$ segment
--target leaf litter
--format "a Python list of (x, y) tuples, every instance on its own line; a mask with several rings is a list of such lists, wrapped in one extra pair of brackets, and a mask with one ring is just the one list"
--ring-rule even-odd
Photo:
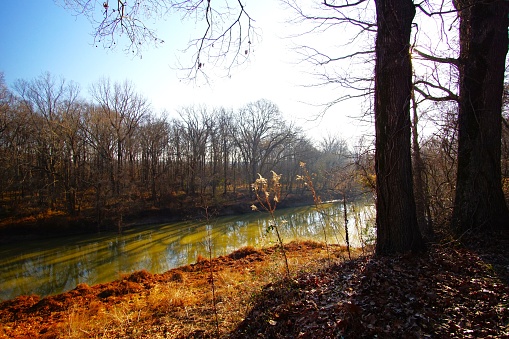
[(470, 238), (466, 247), (455, 243), (431, 246), (426, 253), (417, 255), (402, 255), (387, 257), (363, 257), (337, 264), (317, 272), (302, 274), (295, 279), (283, 281), (265, 287), (251, 311), (229, 338), (434, 338), (509, 338), (509, 296), (508, 277), (509, 261), (507, 235), (494, 239)]

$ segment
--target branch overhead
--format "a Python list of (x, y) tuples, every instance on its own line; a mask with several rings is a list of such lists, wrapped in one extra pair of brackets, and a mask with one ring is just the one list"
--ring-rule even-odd
[(183, 19), (194, 19), (198, 27), (202, 27), (203, 31), (199, 38), (191, 40), (185, 51), (192, 54), (192, 62), (180, 68), (186, 70), (186, 79), (194, 79), (200, 74), (205, 75), (203, 67), (207, 64), (221, 65), (229, 75), (230, 69), (245, 62), (251, 53), (252, 45), (259, 40), (259, 34), (253, 20), (242, 1), (238, 0), (233, 4), (226, 0), (211, 1), (197, 0), (173, 1), (155, 0), (142, 0), (130, 2), (119, 0), (62, 0), (66, 8), (78, 15), (82, 15), (88, 18), (93, 25), (94, 46), (108, 48), (122, 47), (127, 52), (133, 55), (140, 56), (147, 47), (161, 45), (164, 41), (154, 26), (148, 26), (149, 19), (156, 19), (172, 13), (181, 14)]

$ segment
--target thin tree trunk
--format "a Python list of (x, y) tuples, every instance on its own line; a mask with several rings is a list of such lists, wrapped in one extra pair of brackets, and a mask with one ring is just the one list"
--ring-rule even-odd
[(412, 90), (412, 109), (413, 113), (412, 132), (412, 146), (414, 182), (414, 190), (416, 206), (417, 220), (421, 234), (426, 241), (431, 241), (433, 238), (433, 233), (428, 191), (426, 189), (426, 184), (424, 178), (424, 172), (425, 168), (423, 158), (422, 160), (418, 136), (418, 121), (419, 119), (417, 110), (417, 106), (413, 89)]
[(398, 252), (419, 251), (424, 248), (424, 243), (420, 234), (417, 222), (412, 177), (410, 137), (410, 102), (412, 83), (412, 68), (409, 49), (411, 26), (415, 13), (415, 8), (411, 0), (376, 0), (377, 20), (377, 27), (375, 79), (375, 113), (376, 147), (375, 162), (377, 198), (376, 202), (377, 212), (376, 220), (377, 228), (377, 254), (382, 255)]
[(223, 195), (226, 195), (227, 193), (228, 184), (229, 180), (227, 177), (228, 171), (228, 156), (226, 144), (226, 140), (223, 144), (223, 178), (224, 182), (223, 191)]

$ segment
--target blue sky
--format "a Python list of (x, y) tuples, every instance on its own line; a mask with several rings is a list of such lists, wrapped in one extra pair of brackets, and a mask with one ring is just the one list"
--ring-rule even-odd
[(130, 80), (134, 83), (137, 91), (149, 99), (156, 113), (166, 110), (172, 117), (178, 108), (195, 104), (204, 104), (211, 107), (237, 108), (251, 101), (266, 98), (276, 103), (286, 117), (318, 136), (328, 133), (337, 134), (347, 138), (361, 134), (354, 121), (346, 116), (360, 114), (360, 106), (339, 106), (329, 111), (323, 119), (311, 122), (306, 121), (321, 109), (305, 103), (324, 103), (338, 95), (333, 89), (304, 88), (300, 86), (307, 81), (306, 70), (292, 63), (291, 54), (282, 36), (284, 15), (274, 0), (255, 0), (253, 15), (262, 30), (262, 41), (256, 46), (250, 62), (234, 72), (231, 78), (213, 78), (210, 85), (200, 85), (180, 81), (178, 72), (175, 68), (177, 56), (181, 59), (185, 57), (180, 51), (186, 47), (189, 39), (193, 37), (192, 23), (182, 24), (177, 16), (157, 21), (158, 32), (165, 43), (160, 47), (145, 50), (141, 59), (127, 54), (121, 49), (111, 50), (93, 46), (93, 27), (86, 18), (73, 16), (70, 12), (59, 6), (52, 0), (4, 1), (0, 15), (3, 28), (0, 32), (0, 69), (4, 74), (9, 87), (18, 79), (30, 80), (46, 72), (77, 82), (82, 87), (82, 96), (87, 97), (89, 86), (103, 77), (108, 77), (114, 81)]
[[(57, 5), (51, 0), (28, 0), (21, 2), (7, 2), (0, 13), (1, 19), (7, 28), (0, 31), (0, 70), (4, 72), (7, 83), (11, 85), (16, 79), (32, 79), (45, 72), (78, 82), (82, 87), (83, 95), (87, 96), (88, 86), (103, 77), (108, 77), (115, 81), (132, 80), (139, 91), (152, 100), (151, 93), (177, 77), (170, 66), (172, 57), (177, 51), (167, 47), (146, 50), (141, 59), (127, 54), (121, 49), (111, 50), (105, 49), (101, 46), (95, 47), (92, 36), (93, 28), (86, 18), (73, 16), (72, 13)], [(159, 99), (155, 105), (155, 109), (163, 109), (165, 99)], [(184, 46), (186, 40), (179, 39), (176, 43)], [(155, 95), (167, 97), (171, 95), (162, 92)], [(177, 40), (168, 33), (163, 35), (172, 40)]]

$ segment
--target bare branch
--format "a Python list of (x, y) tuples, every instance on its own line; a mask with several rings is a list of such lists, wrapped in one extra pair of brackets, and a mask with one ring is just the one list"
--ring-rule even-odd
[(363, 30), (374, 32), (376, 32), (376, 22), (372, 22), (353, 17), (353, 15), (346, 15), (345, 12), (339, 10), (339, 9), (349, 7), (354, 7), (368, 0), (361, 0), (355, 3), (344, 5), (332, 5), (324, 2), (325, 7), (333, 10), (334, 15), (310, 15), (305, 13), (301, 7), (292, 0), (284, 0), (284, 2), (290, 9), (296, 13), (300, 21), (307, 21), (316, 23), (314, 30), (326, 24), (331, 25), (343, 24), (352, 25), (359, 27)]
[[(203, 69), (206, 63), (218, 64), (223, 65), (229, 75), (232, 68), (245, 62), (250, 55), (252, 43), (257, 42), (259, 34), (254, 25), (254, 21), (246, 10), (242, 0), (237, 0), (232, 7), (227, 0), (218, 1), (202, 0), (143, 0), (130, 2), (122, 0), (61, 0), (66, 8), (78, 15), (86, 16), (94, 27), (94, 42), (96, 46), (100, 44), (106, 48), (114, 48), (121, 45), (126, 45), (125, 50), (130, 53), (141, 56), (145, 47), (151, 44), (156, 45), (164, 42), (154, 28), (148, 27), (145, 23), (147, 19), (164, 16), (170, 12), (181, 13), (186, 20), (194, 17), (197, 23), (204, 23), (203, 33), (196, 39), (190, 41), (188, 46), (183, 52), (192, 52), (192, 61), (188, 67), (181, 67), (186, 73), (186, 79), (194, 79), (200, 74), (204, 74)], [(122, 43), (121, 39), (127, 39), (127, 44)]]
[(441, 15), (454, 13), (458, 12), (458, 9), (442, 10), (436, 11), (432, 11), (426, 10), (423, 6), (423, 4), (428, 4), (428, 1), (423, 1), (419, 3), (414, 6), (419, 9), (422, 12), (429, 17), (435, 16), (437, 15), (441, 16)]
[[(340, 93), (338, 97), (322, 105), (322, 112), (317, 115), (322, 115), (330, 108), (344, 101), (372, 95), (373, 67), (374, 54), (373, 37), (377, 30), (375, 15), (375, 9), (372, 1), (364, 0), (323, 0), (318, 4), (299, 3), (295, 0), (283, 0), (288, 9), (294, 13), (294, 19), (290, 22), (297, 28), (291, 36), (294, 41), (303, 38), (304, 43), (298, 43), (293, 49), (300, 57), (300, 63), (308, 63), (314, 67), (309, 73), (317, 79), (312, 84), (307, 83), (302, 87), (313, 87), (332, 86), (336, 87)], [(315, 35), (322, 40), (330, 43), (322, 44), (317, 42), (310, 45), (309, 35)], [(343, 30), (347, 34), (337, 34)], [(354, 67), (357, 72), (351, 72)]]
[(340, 9), (350, 7), (354, 7), (358, 5), (367, 1), (368, 0), (358, 0), (358, 1), (353, 3), (349, 3), (348, 0), (346, 0), (346, 4), (340, 5), (335, 5), (327, 2), (327, 0), (323, 0), (325, 1), (323, 2), (325, 6), (336, 9)]
[(357, 51), (347, 54), (336, 57), (331, 57), (319, 51), (315, 48), (308, 46), (298, 46), (294, 48), (296, 52), (304, 57), (304, 60), (312, 63), (316, 65), (323, 66), (332, 63), (332, 62), (344, 60), (352, 58), (363, 55), (374, 55), (374, 50), (361, 51)]
[(427, 60), (436, 62), (441, 63), (445, 63), (452, 64), (456, 66), (460, 65), (459, 64), (459, 59), (457, 58), (443, 58), (432, 55), (419, 51), (417, 48), (413, 47), (410, 51), (414, 52), (423, 58)]
[[(434, 101), (438, 102), (445, 101), (458, 101), (459, 99), (458, 95), (457, 95), (450, 90), (442, 86), (431, 83), (427, 81), (421, 80), (414, 82), (414, 90), (423, 96), (425, 99)], [(432, 95), (428, 92), (426, 92), (418, 87), (416, 86), (420, 84), (424, 85), (427, 87), (431, 87), (443, 91), (448, 94), (446, 96), (438, 97)]]

